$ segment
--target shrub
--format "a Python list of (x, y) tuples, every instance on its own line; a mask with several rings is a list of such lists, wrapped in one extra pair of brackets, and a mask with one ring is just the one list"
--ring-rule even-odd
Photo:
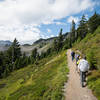
[(97, 61), (95, 56), (94, 49), (91, 49), (87, 54), (87, 60), (88, 60), (90, 65), (90, 69), (97, 69)]

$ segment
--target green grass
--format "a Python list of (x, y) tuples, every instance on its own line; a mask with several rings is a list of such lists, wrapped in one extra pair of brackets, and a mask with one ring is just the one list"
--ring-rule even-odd
[(100, 71), (100, 26), (99, 26), (96, 31), (92, 34), (87, 34), (87, 35), (83, 40), (78, 43), (77, 42), (75, 43), (73, 48), (75, 49), (79, 49), (82, 53), (86, 55), (90, 63), (91, 63), (90, 60), (91, 62), (90, 55), (91, 53), (91, 58), (96, 60), (96, 65), (95, 65), (97, 69), (99, 69)]
[(78, 42), (75, 43), (73, 49), (76, 50), (77, 50), (77, 49), (81, 51), (81, 53), (86, 55), (87, 56), (87, 60), (89, 61), (91, 68), (95, 68), (98, 69), (94, 71), (94, 69), (88, 77), (88, 85), (91, 90), (92, 88), (93, 93), (98, 99), (99, 100), (100, 100), (100, 26), (99, 26), (96, 31), (92, 34), (88, 34), (83, 40), (78, 43)]
[(93, 71), (89, 77), (88, 78), (88, 85), (91, 90), (92, 88), (93, 93), (98, 99), (99, 100), (100, 100), (100, 71)]
[(0, 80), (0, 100), (59, 100), (64, 99), (62, 88), (63, 88), (64, 84), (67, 80), (66, 74), (68, 73), (67, 62), (66, 51), (59, 53), (58, 55), (46, 58), (40, 61), (38, 65), (31, 65), (19, 70), (12, 73), (11, 74), (10, 76), (4, 79)]

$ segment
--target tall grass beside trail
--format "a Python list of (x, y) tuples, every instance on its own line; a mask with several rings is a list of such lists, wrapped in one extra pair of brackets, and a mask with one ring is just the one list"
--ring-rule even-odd
[(64, 84), (67, 80), (66, 74), (68, 73), (67, 62), (66, 51), (64, 51), (58, 54), (58, 55), (46, 58), (41, 60), (38, 64), (39, 65), (31, 65), (29, 66), (14, 72), (8, 77), (5, 79), (0, 80), (0, 100), (64, 100), (63, 92), (63, 88)]
[(88, 85), (91, 90), (92, 88), (93, 94), (98, 98), (96, 99), (100, 100), (100, 25), (93, 34), (89, 34), (91, 33), (87, 34), (87, 35), (82, 41), (78, 42), (75, 43), (73, 49), (76, 50), (80, 50), (82, 54), (85, 54), (87, 58), (88, 62), (89, 61), (91, 72), (89, 76), (88, 77)]
[(93, 70), (95, 71), (91, 72), (91, 75), (89, 75), (88, 80), (88, 85), (91, 90), (92, 88), (93, 93), (98, 99), (99, 100), (100, 100), (100, 71)]

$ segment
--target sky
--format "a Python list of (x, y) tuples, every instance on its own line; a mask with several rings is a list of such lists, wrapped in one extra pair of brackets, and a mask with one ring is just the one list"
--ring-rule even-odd
[(35, 41), (41, 38), (48, 38), (56, 36), (58, 36), (59, 32), (61, 28), (63, 29), (63, 33), (69, 32), (72, 20), (74, 20), (76, 24), (76, 29), (78, 25), (81, 17), (82, 17), (83, 13), (85, 15), (87, 19), (91, 16), (92, 16), (95, 11), (100, 14), (100, 0), (0, 0), (0, 40), (8, 40), (13, 41), (15, 37), (21, 44), (27, 44), (25, 43), (31, 44)]

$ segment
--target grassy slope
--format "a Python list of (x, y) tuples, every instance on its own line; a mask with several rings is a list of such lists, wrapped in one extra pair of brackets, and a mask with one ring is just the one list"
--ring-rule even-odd
[(76, 43), (74, 46), (74, 49), (78, 49), (84, 54), (88, 57), (88, 55), (90, 55), (92, 51), (93, 55), (91, 57), (95, 58), (97, 64), (96, 65), (98, 69), (99, 70), (92, 71), (90, 76), (89, 74), (88, 81), (88, 86), (92, 89), (94, 94), (98, 99), (99, 100), (100, 100), (100, 27), (98, 27), (96, 31), (95, 30), (94, 34), (89, 34), (86, 36), (87, 37), (83, 39), (80, 43)]
[(31, 65), (27, 67), (14, 72), (8, 77), (5, 79), (0, 80), (0, 100), (33, 100), (61, 100), (62, 96), (63, 98), (62, 91), (62, 90), (64, 83), (67, 79), (66, 75), (68, 72), (66, 57), (66, 50), (58, 55), (51, 57), (46, 58), (40, 61), (38, 65)]
[(95, 34), (89, 34), (79, 43), (75, 43), (77, 44), (73, 47), (79, 49), (80, 51), (88, 57), (88, 54), (91, 53), (91, 50), (94, 55), (97, 62), (97, 65), (96, 65), (99, 70), (100, 68), (100, 27), (98, 27), (98, 29), (93, 33)]

